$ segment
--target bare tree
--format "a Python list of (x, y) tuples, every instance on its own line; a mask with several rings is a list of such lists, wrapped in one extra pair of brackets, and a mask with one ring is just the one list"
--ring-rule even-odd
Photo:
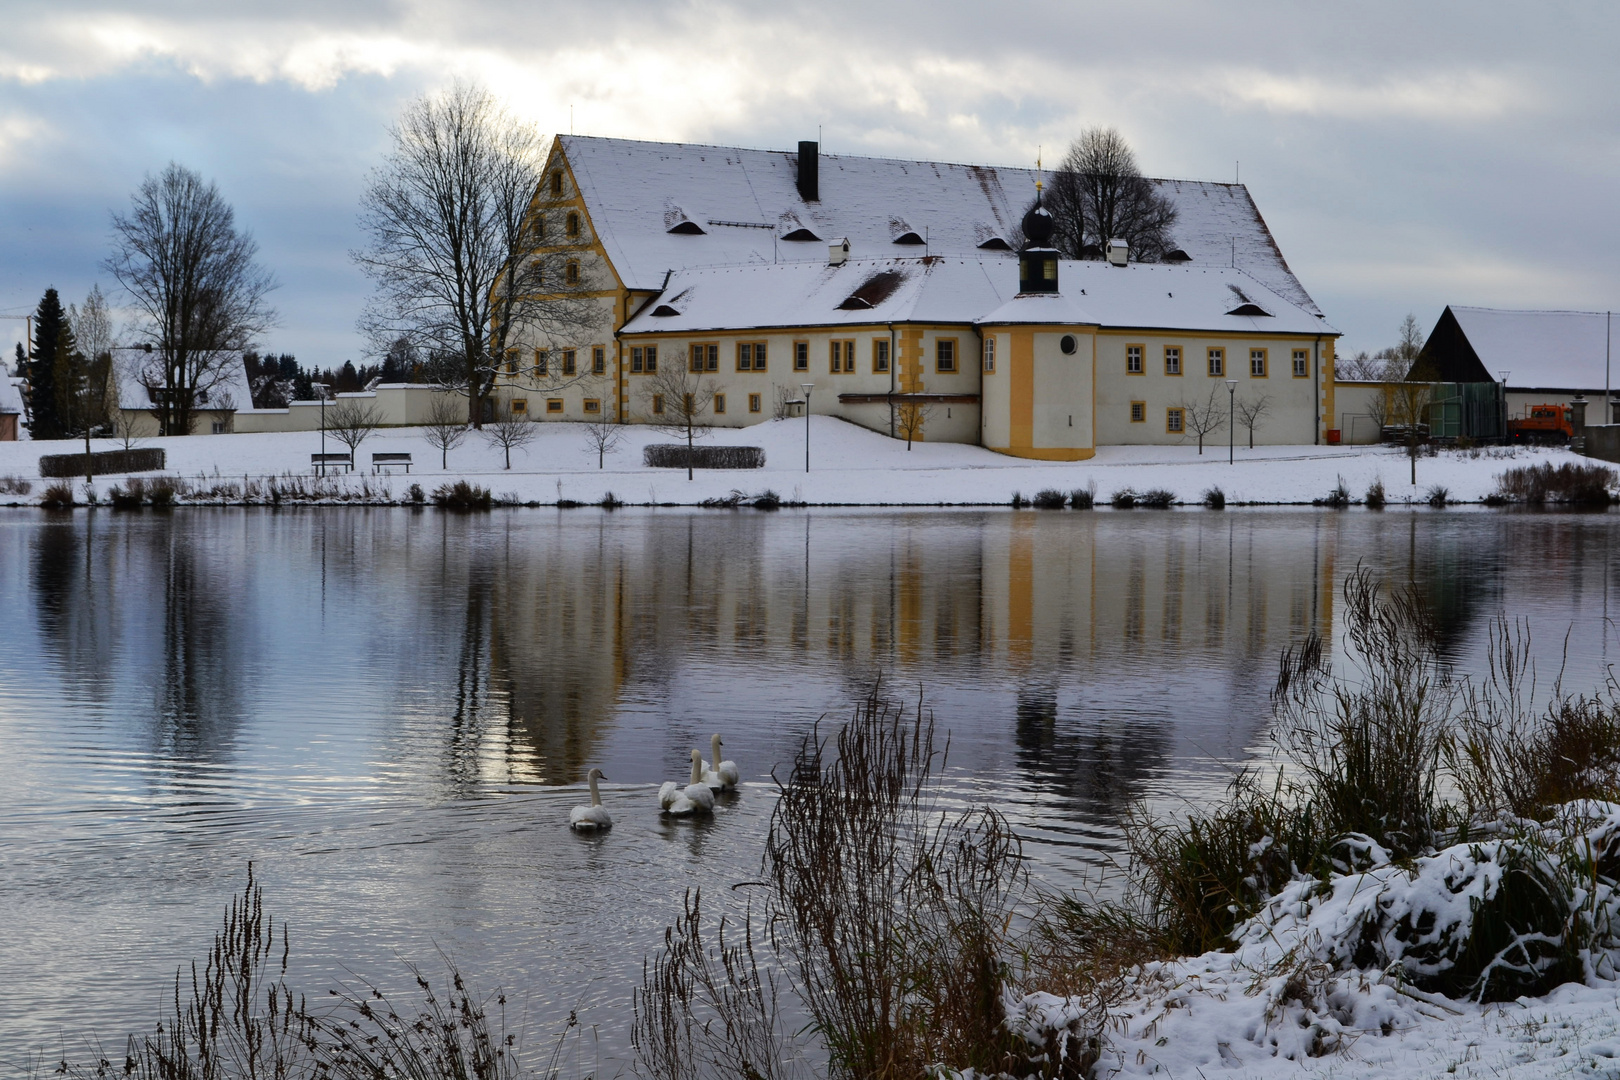
[(1237, 422), (1247, 428), (1249, 435), (1249, 448), (1254, 449), (1254, 433), (1256, 428), (1262, 424), (1266, 416), (1270, 415), (1272, 402), (1269, 394), (1262, 394), (1252, 399), (1245, 398), (1237, 400), (1234, 405)]
[(1389, 400), (1389, 422), (1400, 432), (1403, 450), (1409, 460), (1411, 485), (1416, 485), (1416, 462), (1429, 438), (1428, 426), (1430, 407), (1434, 398), (1434, 389), (1428, 377), (1431, 373), (1425, 363), (1414, 363), (1406, 378), (1392, 385)]
[(896, 428), (899, 436), (905, 438), (908, 452), (912, 449), (913, 440), (922, 436), (933, 413), (932, 407), (924, 402), (910, 396), (900, 398), (895, 405)]
[(773, 404), (772, 409), (773, 419), (779, 420), (791, 418), (795, 404), (802, 400), (797, 395), (792, 384), (778, 383), (773, 386)]
[(1227, 422), (1226, 406), (1217, 400), (1216, 387), (1212, 386), (1208, 398), (1200, 403), (1182, 403), (1185, 428), (1197, 435), (1198, 453), (1202, 454), (1205, 437), (1217, 430)]
[(430, 446), (441, 450), (441, 470), (447, 470), (447, 457), (449, 450), (456, 448), (464, 441), (468, 433), (467, 411), (460, 405), (458, 397), (449, 391), (442, 391), (434, 394), (426, 422), (423, 426), (426, 440)]
[(142, 412), (132, 408), (127, 409), (116, 403), (112, 409), (112, 435), (124, 455), (124, 471), (128, 472), (128, 456), (131, 451), (137, 448), (144, 442), (144, 438), (139, 434)]
[(685, 440), (688, 448), (687, 462), (689, 481), (693, 478), (693, 447), (696, 439), (707, 436), (711, 430), (702, 418), (712, 403), (718, 387), (700, 372), (690, 371), (685, 350), (677, 350), (666, 360), (661, 360), (658, 372), (646, 379), (642, 386), (642, 395), (647, 401), (652, 423), (660, 430)]
[(113, 213), (113, 251), (103, 265), (128, 293), (140, 318), (133, 331), (152, 345), (159, 361), (149, 378), (161, 435), (190, 434), (198, 402), (228, 378), (229, 366), (275, 318), (264, 299), (277, 283), (256, 261), (258, 246), (249, 234), (236, 228), (233, 211), (213, 184), (187, 168), (171, 162), (158, 177), (147, 176), (134, 194), (128, 215)]
[[(626, 433), (623, 425), (617, 422), (612, 410), (606, 408), (605, 400), (603, 411), (597, 414), (595, 419), (586, 422), (582, 427), (586, 437), (586, 452), (597, 455), (599, 469), (605, 468), (605, 454), (616, 450), (623, 441)], [(600, 386), (592, 386), (591, 390), (600, 401), (614, 391), (611, 381), (603, 379)]]
[(511, 470), (510, 456), (513, 449), (521, 449), (530, 444), (538, 434), (538, 428), (525, 413), (513, 412), (509, 402), (497, 409), (493, 420), (482, 427), (481, 434), (487, 444), (494, 448), (503, 449), (505, 456), (505, 469)]
[(1170, 232), (1178, 216), (1174, 204), (1141, 175), (1132, 150), (1117, 129), (1096, 127), (1086, 130), (1073, 144), (1052, 177), (1046, 204), (1054, 219), (1056, 244), (1070, 258), (1101, 258), (1109, 239), (1122, 238), (1130, 244), (1131, 257), (1141, 262), (1158, 262), (1172, 246)]
[(382, 418), (373, 401), (350, 397), (342, 397), (335, 406), (327, 410), (326, 431), (339, 442), (348, 447), (354, 465), (358, 466), (358, 448), (380, 425)]
[(581, 244), (551, 246), (531, 212), (544, 162), (544, 141), (534, 127), (517, 122), (485, 89), (459, 82), (440, 94), (412, 102), (390, 131), (392, 150), (372, 176), (362, 200), (361, 226), (371, 237), (367, 247), (351, 255), (377, 287), (360, 324), (383, 353), (403, 338), (428, 356), (433, 381), (458, 389), (468, 397), (469, 421), (476, 427), (483, 422), (484, 406), (502, 366), (521, 367), (519, 331), (536, 341), (582, 341), (605, 322), (605, 311), (588, 295), (592, 284), (579, 256)]

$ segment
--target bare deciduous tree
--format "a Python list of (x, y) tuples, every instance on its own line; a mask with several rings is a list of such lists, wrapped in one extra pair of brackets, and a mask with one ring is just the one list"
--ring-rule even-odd
[[(597, 414), (595, 419), (586, 422), (582, 427), (586, 437), (585, 453), (594, 453), (598, 458), (598, 469), (605, 468), (605, 454), (616, 450), (623, 441), (626, 433), (623, 425), (616, 421), (611, 411), (604, 408), (603, 412)], [(607, 395), (596, 389), (599, 400)], [(611, 384), (604, 382), (604, 388), (612, 392)]]
[(912, 449), (913, 440), (922, 436), (929, 421), (934, 413), (930, 405), (913, 397), (903, 397), (897, 401), (894, 407), (896, 427), (899, 436), (905, 438), (908, 452)]
[(700, 372), (690, 371), (685, 350), (678, 350), (661, 362), (657, 373), (647, 378), (642, 386), (642, 395), (647, 401), (652, 423), (660, 430), (685, 439), (688, 448), (687, 463), (689, 481), (693, 478), (693, 447), (695, 440), (709, 435), (709, 428), (701, 419), (708, 410), (719, 387)]
[(1197, 436), (1198, 454), (1202, 454), (1205, 437), (1217, 430), (1227, 422), (1226, 406), (1217, 400), (1217, 388), (1212, 386), (1208, 397), (1204, 402), (1182, 403), (1185, 428)]
[(153, 346), (157, 361), (145, 375), (162, 435), (191, 434), (195, 409), (210, 391), (228, 380), (230, 365), (275, 318), (264, 299), (277, 283), (257, 262), (257, 244), (248, 233), (237, 229), (233, 212), (216, 187), (191, 170), (172, 162), (156, 177), (148, 176), (134, 193), (128, 215), (113, 213), (113, 249), (104, 265), (131, 298), (140, 319), (133, 332)]
[(1249, 449), (1254, 449), (1254, 433), (1256, 428), (1262, 424), (1266, 416), (1270, 414), (1272, 402), (1269, 394), (1261, 394), (1253, 399), (1239, 398), (1234, 405), (1237, 422), (1243, 425), (1249, 432)]
[(427, 355), (433, 380), (466, 394), (470, 421), (476, 427), (483, 422), (484, 406), (501, 366), (520, 367), (518, 334), (554, 343), (583, 340), (604, 323), (605, 313), (588, 294), (592, 284), (576, 248), (553, 246), (540, 234), (530, 208), (539, 188), (545, 145), (535, 128), (518, 122), (484, 89), (458, 82), (442, 93), (412, 102), (391, 130), (392, 150), (372, 176), (362, 200), (361, 226), (371, 237), (367, 247), (351, 255), (377, 287), (360, 323), (382, 353), (403, 338)]
[(425, 438), (429, 445), (441, 450), (441, 470), (447, 470), (447, 457), (449, 450), (456, 448), (464, 441), (468, 433), (467, 411), (460, 403), (458, 396), (449, 391), (441, 391), (434, 395), (427, 419), (423, 426)]
[(139, 433), (142, 413), (132, 408), (125, 409), (116, 404), (112, 409), (112, 434), (123, 454), (124, 471), (128, 472), (128, 456), (131, 451), (137, 448), (145, 441)]
[(358, 447), (373, 434), (381, 422), (381, 415), (372, 401), (350, 397), (341, 397), (335, 406), (327, 410), (326, 431), (342, 444), (349, 448), (353, 465), (358, 466)]
[(1170, 232), (1177, 218), (1173, 202), (1158, 193), (1153, 183), (1142, 176), (1130, 146), (1116, 129), (1099, 127), (1086, 130), (1073, 144), (1052, 177), (1046, 203), (1055, 223), (1055, 243), (1069, 258), (1100, 258), (1109, 239), (1120, 238), (1129, 242), (1132, 258), (1142, 262), (1158, 262), (1172, 246)]
[(509, 402), (496, 409), (493, 420), (482, 427), (481, 434), (487, 444), (494, 448), (502, 449), (505, 456), (505, 469), (511, 470), (510, 458), (512, 450), (524, 448), (532, 442), (538, 433), (538, 428), (525, 413), (514, 412)]
[(1428, 426), (1430, 406), (1434, 398), (1434, 389), (1429, 377), (1431, 373), (1423, 363), (1414, 363), (1404, 379), (1391, 385), (1389, 401), (1389, 423), (1400, 431), (1403, 449), (1409, 460), (1411, 485), (1416, 485), (1416, 462), (1429, 438)]

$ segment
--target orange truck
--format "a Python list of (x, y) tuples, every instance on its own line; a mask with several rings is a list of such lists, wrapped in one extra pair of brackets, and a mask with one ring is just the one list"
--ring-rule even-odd
[(1511, 442), (1539, 443), (1566, 443), (1573, 438), (1573, 410), (1567, 406), (1554, 404), (1530, 406), (1525, 417), (1508, 419), (1508, 437)]

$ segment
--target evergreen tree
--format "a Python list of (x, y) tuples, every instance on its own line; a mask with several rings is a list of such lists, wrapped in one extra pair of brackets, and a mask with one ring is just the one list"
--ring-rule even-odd
[(62, 394), (69, 387), (59, 386), (58, 373), (66, 359), (77, 351), (72, 332), (56, 289), (47, 289), (36, 310), (33, 347), (26, 370), (30, 434), (36, 440), (65, 438), (67, 433), (60, 407)]
[(20, 377), (26, 377), (28, 361), (23, 345), (20, 341), (15, 348), (15, 357), (11, 374)]

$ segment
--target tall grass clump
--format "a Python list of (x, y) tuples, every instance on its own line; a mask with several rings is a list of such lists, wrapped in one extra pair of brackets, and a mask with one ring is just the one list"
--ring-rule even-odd
[(69, 481), (57, 481), (46, 486), (41, 497), (40, 506), (46, 509), (70, 509), (74, 503), (74, 493), (73, 484)]
[(1208, 509), (1224, 509), (1226, 505), (1226, 496), (1223, 490), (1217, 485), (1206, 489), (1201, 497), (1201, 504)]
[(488, 510), (493, 502), (490, 490), (463, 480), (459, 480), (452, 484), (442, 484), (432, 492), (431, 499), (438, 508), (460, 511)]
[(1324, 498), (1314, 500), (1315, 505), (1321, 505), (1341, 509), (1349, 507), (1354, 502), (1342, 475), (1337, 477), (1335, 485)]
[(1060, 490), (1047, 488), (1037, 491), (1032, 500), (1032, 505), (1038, 509), (1063, 509), (1068, 501), (1068, 496)]
[(1428, 505), (1437, 509), (1444, 508), (1451, 500), (1449, 489), (1442, 485), (1432, 485), (1425, 494), (1425, 500)]
[(1175, 494), (1165, 489), (1151, 489), (1138, 497), (1137, 502), (1142, 507), (1154, 509), (1168, 509), (1175, 503)]
[(1110, 506), (1115, 509), (1131, 509), (1136, 507), (1140, 497), (1131, 487), (1115, 491), (1110, 497)]
[(1094, 508), (1096, 496), (1096, 484), (1093, 479), (1085, 487), (1074, 489), (1070, 494), (1070, 503), (1072, 508), (1076, 510), (1090, 510)]
[(1364, 496), (1364, 505), (1370, 510), (1381, 510), (1385, 508), (1387, 501), (1386, 489), (1380, 477), (1370, 483)]
[[(707, 930), (697, 896), (688, 896), (683, 916), (666, 934), (664, 949), (646, 966), (634, 1016), (638, 1064), (656, 1080), (728, 1074), (769, 1079), (800, 1074), (808, 1049), (825, 1056), (831, 1078), (923, 1080), (942, 1068), (1024, 1076), (1082, 1077), (1097, 1058), (1104, 1001), (1118, 986), (1082, 961), (1065, 931), (1061, 907), (1031, 918), (1035, 899), (1017, 836), (994, 808), (949, 808), (940, 797), (939, 776), (947, 754), (923, 705), (900, 706), (873, 690), (831, 741), (814, 731), (801, 744), (771, 817), (762, 864), (764, 898), (757, 931), (752, 909)], [(1057, 1028), (1044, 1022), (1021, 993), (1037, 990), (1073, 994), (1082, 1006)], [(810, 1021), (795, 1035), (782, 1030), (781, 994), (790, 993)]]
[(1547, 463), (1511, 468), (1499, 475), (1497, 492), (1507, 500), (1532, 505), (1542, 505), (1548, 502), (1581, 505), (1606, 505), (1612, 501), (1620, 480), (1615, 470), (1605, 466), (1565, 462), (1557, 466)]
[(32, 483), (18, 476), (12, 475), (0, 475), (0, 495), (15, 495), (26, 496), (32, 492)]

